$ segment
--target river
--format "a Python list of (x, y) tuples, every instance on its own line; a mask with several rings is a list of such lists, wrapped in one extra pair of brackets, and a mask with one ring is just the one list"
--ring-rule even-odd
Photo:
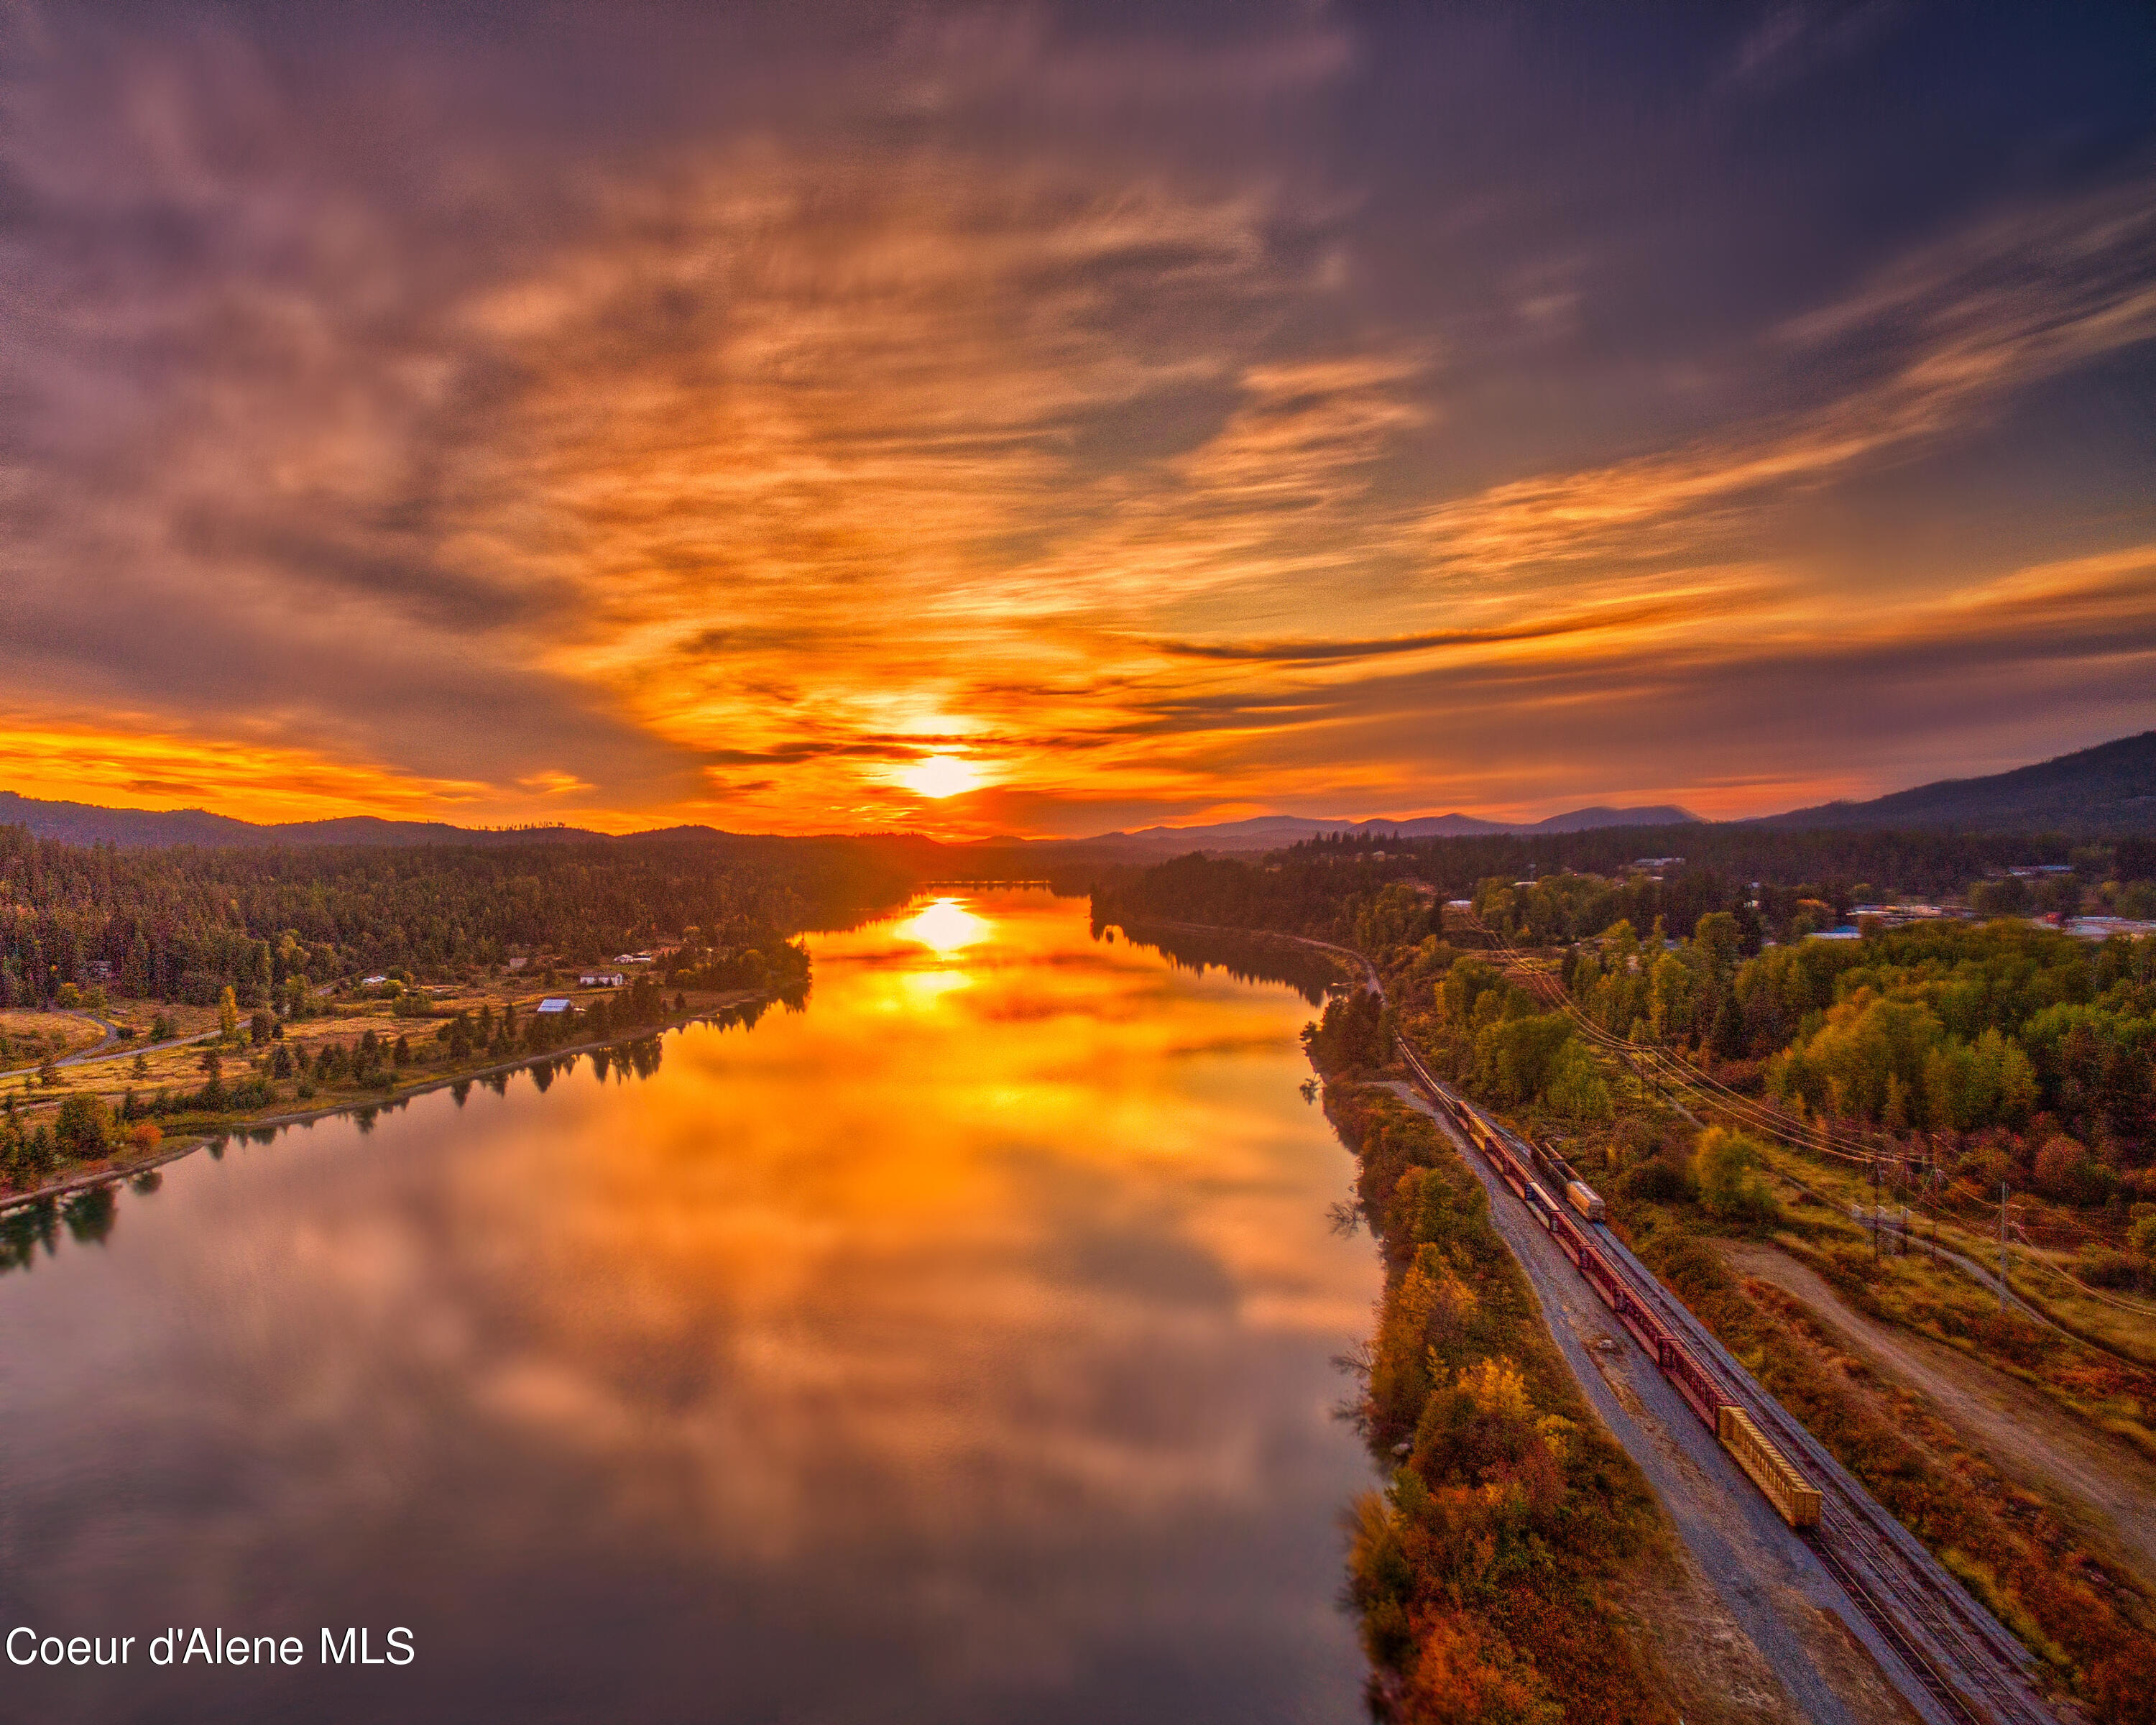
[[(818, 938), (808, 1009), (666, 1035), (643, 1065), (424, 1096), (368, 1123), (341, 1118), (187, 1158), (0, 1284), (0, 1626), (68, 1638), (135, 1637), (119, 1666), (0, 1666), (5, 1717), (74, 1720), (1059, 1722), (1350, 1721), (1360, 1714), (1361, 1659), (1342, 1610), (1342, 1509), (1371, 1476), (1353, 1434), (1330, 1414), (1349, 1386), (1332, 1362), (1367, 1330), (1378, 1272), (1368, 1242), (1327, 1228), (1352, 1164), (1300, 1087), (1306, 1003), (1288, 987), (1199, 973), (1089, 929), (1083, 902), (1009, 891), (923, 901), (890, 922)], [(185, 1659), (192, 1629), (300, 1646), (300, 1665)], [(380, 1665), (324, 1664), (321, 1631), (358, 1629)], [(150, 1661), (169, 1628), (175, 1663)]]

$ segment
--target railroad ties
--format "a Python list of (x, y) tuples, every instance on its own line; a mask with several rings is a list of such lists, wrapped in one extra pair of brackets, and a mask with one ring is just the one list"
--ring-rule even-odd
[[(1648, 1354), (1793, 1529), (1817, 1526), (1821, 1494), (1761, 1433), (1745, 1411), (1730, 1401), (1708, 1369), (1658, 1318), (1599, 1250), (1552, 1198), (1548, 1189), (1477, 1111), (1461, 1106), (1414, 1060), (1426, 1087), (1582, 1275), (1599, 1298)], [(1582, 1217), (1600, 1220), (1604, 1204), (1561, 1157), (1543, 1147), (1529, 1145), (1529, 1152)]]
[(1786, 1523), (1799, 1532), (1917, 1681), (1938, 1713), (1960, 1725), (2052, 1725), (2056, 1719), (2025, 1676), (2026, 1654), (1971, 1604), (1953, 1600), (1951, 1579), (1924, 1575), (1930, 1564), (1904, 1565), (1893, 1554), (1910, 1537), (1847, 1480), (1829, 1478), (1830, 1495), (1790, 1459), (1790, 1449), (1811, 1456), (1815, 1467), (1837, 1472), (1815, 1440), (1763, 1392), (1751, 1409), (1716, 1374), (1708, 1333), (1634, 1260), (1644, 1287), (1612, 1258), (1630, 1255), (1613, 1240), (1607, 1251), (1549, 1195), (1553, 1186), (1589, 1225), (1603, 1225), (1603, 1202), (1557, 1152), (1503, 1132), (1435, 1080), (1404, 1039), (1399, 1046), (1424, 1091), (1513, 1192)]

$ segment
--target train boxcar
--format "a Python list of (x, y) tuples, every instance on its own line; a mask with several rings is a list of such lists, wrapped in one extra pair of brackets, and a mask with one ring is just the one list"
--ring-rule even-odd
[(1719, 1409), (1723, 1401), (1719, 1387), (1682, 1344), (1672, 1337), (1666, 1339), (1661, 1351), (1661, 1363), (1663, 1372), (1705, 1424), (1719, 1432)]
[(1589, 1250), (1576, 1232), (1567, 1225), (1563, 1216), (1556, 1217), (1551, 1230), (1553, 1237), (1560, 1249), (1577, 1269), (1583, 1264), (1583, 1251)]
[(1787, 1523), (1794, 1528), (1817, 1527), (1821, 1515), (1821, 1493), (1804, 1477), (1741, 1408), (1725, 1404), (1717, 1408), (1717, 1429), (1718, 1440), (1764, 1493)]
[(1619, 1308), (1621, 1286), (1615, 1275), (1600, 1253), (1590, 1246), (1584, 1249), (1578, 1261), (1578, 1267), (1599, 1298), (1614, 1312)]
[(1567, 1199), (1575, 1211), (1588, 1221), (1603, 1220), (1607, 1211), (1603, 1199), (1583, 1182), (1573, 1178), (1565, 1188)]

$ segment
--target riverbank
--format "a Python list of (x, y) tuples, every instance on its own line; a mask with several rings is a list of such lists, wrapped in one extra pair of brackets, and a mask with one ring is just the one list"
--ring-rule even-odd
[(271, 1130), (400, 1106), (416, 1097), (453, 1086), (528, 1070), (542, 1064), (612, 1050), (671, 1030), (708, 1022), (749, 1005), (771, 1004), (779, 998), (775, 990), (733, 992), (626, 1035), (612, 1035), (511, 1059), (429, 1074), (424, 1080), (377, 1089), (364, 1096), (344, 1097), (315, 1108), (230, 1115), (213, 1127), (191, 1130), (188, 1136), (161, 1142), (155, 1149), (131, 1157), (116, 1157), (22, 1193), (0, 1194), (0, 1215), (61, 1199), (146, 1173), (237, 1134)]
[(1380, 1089), (1332, 1080), (1325, 1090), (1327, 1113), (1359, 1163), (1357, 1207), (1380, 1246), (1386, 1276), (1377, 1331), (1362, 1352), (1363, 1387), (1353, 1414), (1389, 1482), (1358, 1502), (1353, 1518), (1349, 1591), (1373, 1668), (1371, 1703), (1378, 1717), (1404, 1722), (1491, 1717), (1537, 1721), (1676, 1722), (1681, 1692), (1639, 1614), (1624, 1609), (1627, 1574), (1650, 1574), (1663, 1591), (1681, 1588), (1657, 1507), (1643, 1475), (1598, 1421), (1545, 1332), (1535, 1294), (1491, 1223), (1482, 1189), (1428, 1120)]

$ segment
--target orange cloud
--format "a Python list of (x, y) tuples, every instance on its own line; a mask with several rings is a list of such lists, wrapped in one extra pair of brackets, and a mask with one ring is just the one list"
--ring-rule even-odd
[(491, 788), (475, 782), (420, 778), (375, 765), (338, 762), (311, 752), (258, 742), (170, 732), (129, 724), (125, 715), (95, 724), (54, 725), (18, 714), (0, 721), (0, 757), (8, 762), (8, 788), (32, 798), (137, 809), (203, 807), (243, 819), (269, 823), (367, 815), (398, 819), (457, 819), (488, 800)]
[[(1568, 234), (1523, 258), (1478, 255), (1472, 202), (1439, 223), (1445, 269), (1406, 285), (1362, 211), (1381, 194), (1317, 151), (1245, 157), (1207, 135), (1259, 102), (1270, 134), (1367, 64), (1350, 32), (1301, 26), (1233, 44), (1076, 44), (1040, 20), (921, 25), (749, 123), (629, 126), (595, 146), (529, 157), (357, 66), (350, 107), (316, 115), (244, 44), (218, 36), (96, 52), (10, 90), (0, 169), (45, 213), (0, 319), (0, 393), (23, 407), (0, 462), (11, 572), (0, 665), (26, 736), (18, 788), (265, 813), (415, 812), (622, 825), (1060, 830), (1228, 809), (1349, 814), (1576, 801), (1636, 793), (1755, 809), (1828, 772), (1861, 779), (1867, 701), (1897, 711), (1902, 759), (2097, 726), (2156, 720), (2135, 696), (2138, 578), (2084, 564), (2144, 535), (2138, 516), (2059, 511), (2040, 543), (1930, 552), (1921, 567), (1866, 535), (1820, 548), (1820, 504), (1947, 453), (2020, 398), (2156, 336), (2156, 182), (1984, 216), (1801, 316), (1757, 318), (1724, 408), (1683, 423), (1574, 407), (1593, 351), (1537, 374), (1531, 414), (1492, 379), (1513, 357), (1597, 326), (1596, 259)], [(2014, 711), (1994, 721), (1928, 666), (1980, 664)], [(388, 136), (426, 165), (408, 186), (352, 140)], [(1834, 724), (1783, 686), (1804, 675), (1841, 689)], [(1450, 295), (1445, 272), (1492, 280), (1502, 314)], [(1921, 542), (1933, 498), (1915, 481), (1894, 525)], [(1134, 116), (1177, 132), (1171, 148), (1122, 148)], [(1010, 103), (1064, 135), (978, 120)]]

